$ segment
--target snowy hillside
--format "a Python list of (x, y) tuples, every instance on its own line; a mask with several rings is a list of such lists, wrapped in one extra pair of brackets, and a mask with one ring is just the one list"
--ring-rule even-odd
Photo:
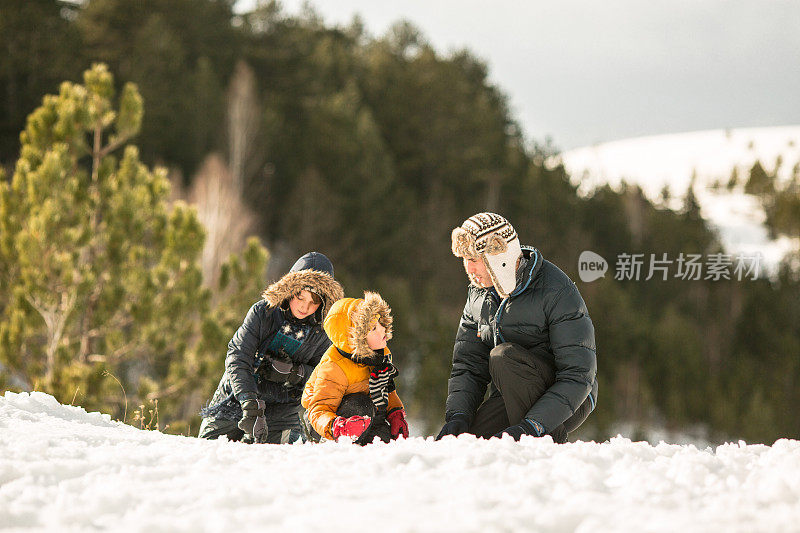
[[(666, 184), (677, 201), (670, 206), (677, 207), (695, 175), (694, 189), (704, 217), (719, 230), (723, 243), (729, 252), (762, 253), (767, 264), (774, 264), (790, 249), (797, 248), (799, 241), (786, 238), (771, 241), (763, 224), (765, 217), (757, 199), (743, 193), (743, 185), (753, 164), (758, 161), (770, 172), (775, 170), (777, 161), (782, 161), (776, 172), (780, 180), (788, 180), (800, 162), (800, 126), (705, 131), (620, 140), (567, 151), (550, 161), (550, 165), (562, 162), (582, 193), (586, 193), (607, 182), (616, 187), (623, 181), (640, 186), (649, 199), (658, 200)], [(735, 168), (740, 178), (738, 187), (730, 191), (725, 188)], [(723, 188), (714, 188), (720, 182)]]
[(139, 430), (77, 407), (60, 405), (49, 395), (6, 392), (0, 399), (0, 529), (52, 531), (346, 531), (350, 532), (439, 531), (796, 531), (800, 522), (800, 441), (780, 440), (772, 446), (731, 444), (700, 450), (692, 446), (641, 443), (618, 438), (600, 444), (580, 442), (557, 446), (547, 439), (484, 441), (470, 437), (448, 438), (440, 442), (421, 438), (360, 448), (345, 442), (297, 446), (247, 445), (222, 441), (208, 441)]

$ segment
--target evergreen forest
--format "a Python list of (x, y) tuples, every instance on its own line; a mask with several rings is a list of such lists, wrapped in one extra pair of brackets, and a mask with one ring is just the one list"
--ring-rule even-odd
[[(347, 26), (328, 27), (311, 8), (290, 17), (277, 2), (261, 2), (251, 13), (236, 12), (233, 0), (0, 0), (0, 391), (43, 390), (64, 403), (102, 411), (128, 423), (175, 433), (196, 434), (200, 409), (210, 398), (223, 371), (227, 342), (265, 286), (282, 275), (302, 253), (316, 249), (330, 257), (348, 297), (376, 289), (393, 306), (394, 336), (390, 344), (400, 375), (397, 386), (418, 434), (434, 434), (442, 422), (455, 332), (465, 301), (468, 280), (450, 248), (450, 232), (467, 217), (481, 211), (497, 211), (512, 222), (523, 244), (534, 246), (578, 283), (595, 326), (600, 387), (596, 411), (573, 438), (605, 439), (621, 431), (642, 439), (649, 428), (699, 433), (712, 441), (739, 439), (770, 444), (780, 437), (800, 438), (800, 259), (791, 254), (770, 277), (615, 279), (613, 260), (621, 254), (713, 255), (727, 253), (702, 216), (692, 190), (680, 191), (681, 210), (648, 200), (636, 186), (604, 187), (583, 196), (561, 166), (544, 164), (558, 150), (549, 139), (527, 139), (511, 112), (504, 90), (490, 82), (488, 66), (468, 50), (441, 53), (413, 25), (400, 20), (383, 36), (370, 35), (357, 17)], [(800, 236), (800, 182), (778, 183), (764, 162), (744, 177), (747, 192), (760, 197), (773, 235)], [(578, 279), (579, 255), (589, 249), (612, 262), (605, 278), (586, 284)]]

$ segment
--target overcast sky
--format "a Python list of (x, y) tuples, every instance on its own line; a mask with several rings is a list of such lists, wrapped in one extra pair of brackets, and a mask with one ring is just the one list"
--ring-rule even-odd
[[(555, 2), (522, 0), (314, 0), (309, 2), (328, 24), (348, 24), (358, 12), (371, 35), (381, 35), (396, 21), (405, 18), (421, 29), (428, 40), (442, 53), (465, 47), (488, 63), (491, 79), (510, 99), (512, 113), (530, 139), (541, 141), (548, 136), (563, 149), (628, 137), (709, 129), (800, 124), (800, 0), (562, 0)], [(297, 13), (304, 0), (282, 0), (285, 11)]]

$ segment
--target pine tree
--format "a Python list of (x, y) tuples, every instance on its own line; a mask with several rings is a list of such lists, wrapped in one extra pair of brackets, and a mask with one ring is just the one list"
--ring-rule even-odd
[(749, 178), (745, 186), (745, 193), (759, 196), (763, 199), (767, 198), (773, 194), (775, 190), (775, 175), (767, 172), (758, 160), (750, 169)]
[[(116, 406), (123, 417), (123, 402), (177, 388), (178, 377), (197, 370), (190, 360), (197, 358), (196, 345), (207, 322), (215, 320), (209, 309), (209, 290), (203, 288), (199, 257), (206, 234), (193, 208), (182, 203), (168, 204), (169, 184), (164, 169), (150, 170), (140, 162), (137, 147), (125, 144), (140, 130), (144, 105), (134, 84), (124, 85), (116, 109), (113, 78), (106, 67), (98, 63), (84, 73), (84, 84), (62, 83), (59, 94), (45, 96), (42, 106), (31, 114), (21, 138), (21, 152), (11, 183), (0, 182), (0, 272), (3, 298), (0, 303), (0, 373), (21, 388), (45, 390), (64, 402), (77, 399), (84, 407), (106, 409)], [(265, 256), (256, 254), (263, 268)]]

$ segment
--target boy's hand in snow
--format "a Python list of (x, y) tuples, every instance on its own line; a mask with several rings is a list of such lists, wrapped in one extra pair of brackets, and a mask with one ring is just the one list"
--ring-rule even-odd
[(242, 440), (248, 443), (267, 443), (267, 438), (268, 430), (265, 417), (265, 403), (263, 400), (251, 399), (242, 402), (243, 418), (239, 421), (238, 426), (245, 434)]
[(409, 434), (409, 427), (406, 418), (406, 414), (403, 408), (396, 408), (389, 412), (386, 418), (390, 425), (390, 433), (393, 439), (397, 439), (402, 434), (403, 438), (408, 438)]
[(335, 440), (342, 436), (347, 436), (356, 439), (369, 427), (371, 420), (369, 416), (352, 416), (348, 418), (338, 417), (333, 420), (331, 431)]

